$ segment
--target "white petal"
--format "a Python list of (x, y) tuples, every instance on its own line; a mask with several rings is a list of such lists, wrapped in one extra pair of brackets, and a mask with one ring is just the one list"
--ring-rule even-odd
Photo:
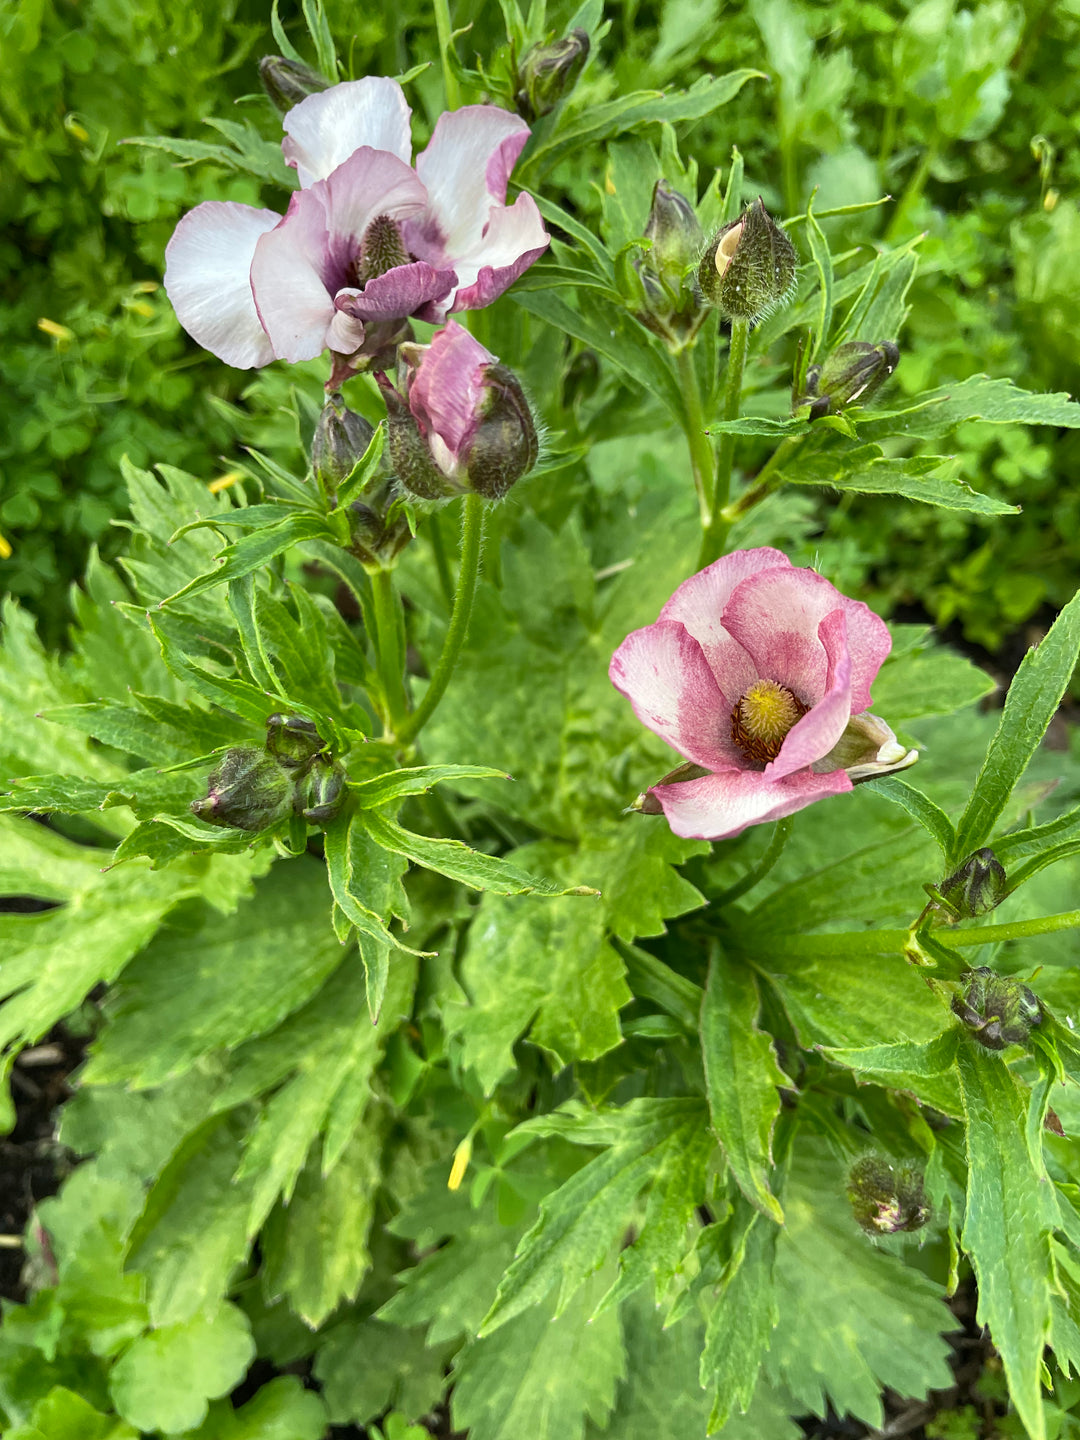
[(432, 243), (441, 243), (445, 256), (465, 256), (478, 248), (493, 205), (504, 205), (508, 177), (531, 131), (522, 119), (494, 106), (469, 106), (440, 116), (429, 144), (416, 160), (416, 169), (427, 190), (430, 203), (429, 235)]
[(530, 195), (521, 193), (513, 206), (492, 206), (488, 224), (476, 249), (467, 256), (454, 256), (453, 265), (458, 275), (458, 287), (453, 297), (446, 303), (448, 309), (459, 310), (483, 308), (501, 295), (547, 248), (549, 239), (536, 204)]
[(258, 241), (251, 267), (251, 286), (261, 321), (278, 355), (292, 363), (317, 357), (327, 345), (327, 332), (336, 314), (330, 285), (329, 239), (324, 205), (315, 190), (293, 192), (286, 218)]
[(369, 77), (342, 83), (308, 97), (286, 113), (283, 123), (287, 136), (282, 147), (287, 164), (296, 168), (302, 187), (327, 177), (362, 145), (389, 152), (408, 164), (411, 156), (410, 109), (398, 82), (384, 77)]
[(279, 214), (234, 202), (204, 202), (182, 218), (166, 248), (165, 289), (183, 328), (200, 344), (233, 367), (244, 369), (270, 364), (276, 354), (259, 319), (251, 289), (250, 271), (258, 240), (282, 221)]

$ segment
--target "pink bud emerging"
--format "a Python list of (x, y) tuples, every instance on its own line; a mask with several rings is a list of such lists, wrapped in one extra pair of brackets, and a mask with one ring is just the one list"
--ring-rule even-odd
[(662, 809), (675, 833), (686, 838), (720, 839), (735, 836), (750, 825), (789, 815), (817, 799), (852, 789), (853, 781), (909, 766), (918, 754), (904, 749), (886, 723), (869, 713), (871, 685), (892, 644), (886, 625), (864, 604), (845, 597), (813, 570), (794, 567), (780, 551), (764, 547), (730, 553), (685, 582), (664, 606), (656, 623), (630, 634), (615, 653), (609, 671), (613, 683), (630, 700), (639, 719), (697, 768), (685, 779), (668, 778), (650, 789), (638, 809)]

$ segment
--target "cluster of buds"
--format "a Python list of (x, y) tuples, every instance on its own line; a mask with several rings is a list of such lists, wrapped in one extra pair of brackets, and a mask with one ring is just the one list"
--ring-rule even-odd
[(586, 64), (590, 51), (589, 33), (580, 28), (574, 28), (563, 38), (552, 43), (533, 45), (522, 57), (517, 73), (518, 88), (515, 103), (518, 113), (530, 122), (551, 112), (562, 98), (571, 91)]
[(791, 298), (796, 284), (797, 254), (787, 233), (772, 219), (760, 198), (747, 207), (740, 218), (721, 228), (714, 237), (700, 260), (698, 279), (702, 294), (726, 319), (757, 323)]
[(314, 824), (327, 825), (339, 812), (345, 797), (345, 773), (329, 752), (314, 723), (299, 716), (275, 714), (268, 718), (265, 746), (246, 745), (229, 748), (208, 778), (206, 799), (191, 802), (192, 813), (208, 823), (253, 832), (267, 831), (297, 816)]
[(945, 913), (950, 923), (966, 918), (971, 918), (987, 913), (997, 907), (1007, 896), (1009, 889), (1006, 872), (991, 848), (983, 847), (972, 853), (955, 872), (935, 886), (928, 884), (923, 886), (931, 898), (931, 908)]
[[(380, 464), (372, 469), (357, 498), (347, 503), (351, 551), (368, 570), (391, 568), (402, 550), (412, 539), (413, 533), (393, 476)], [(347, 408), (339, 392), (328, 397), (314, 434), (311, 456), (313, 470), (324, 492), (333, 499), (350, 478), (370, 445), (374, 432), (371, 425), (361, 416)]]
[(897, 1164), (879, 1155), (869, 1154), (855, 1162), (849, 1173), (846, 1193), (855, 1219), (864, 1231), (874, 1236), (916, 1231), (925, 1226), (931, 1215), (931, 1207), (925, 1194), (923, 1173), (911, 1163)]
[(399, 349), (399, 375), (404, 391), (397, 389), (383, 373), (377, 376), (387, 406), (389, 451), (392, 468), (406, 492), (429, 503), (472, 492), (492, 501), (502, 499), (513, 485), (536, 464), (539, 444), (531, 412), (517, 377), (461, 327), (452, 322), (434, 336), (431, 345), (404, 344)]
[(870, 342), (852, 341), (839, 345), (822, 365), (812, 365), (806, 372), (804, 394), (793, 396), (793, 413), (805, 412), (811, 421), (837, 413), (858, 402), (867, 403), (893, 373), (900, 360), (899, 350), (893, 341)]
[(972, 970), (962, 991), (953, 997), (952, 1009), (979, 1044), (990, 1050), (1001, 1051), (1014, 1044), (1027, 1045), (1033, 1028), (1042, 1024), (1042, 1004), (1029, 987), (1016, 979), (1000, 976), (988, 967), (979, 967)]
[(703, 232), (690, 202), (661, 178), (654, 189), (651, 209), (643, 237), (648, 247), (644, 255), (633, 265), (641, 286), (637, 318), (675, 352), (692, 341), (708, 313), (697, 279), (697, 268), (704, 242)]

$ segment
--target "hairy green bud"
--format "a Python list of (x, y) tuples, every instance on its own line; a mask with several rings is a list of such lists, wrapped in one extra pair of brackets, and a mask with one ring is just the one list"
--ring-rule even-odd
[(332, 496), (350, 474), (367, 449), (374, 433), (371, 425), (361, 416), (347, 407), (339, 392), (329, 397), (322, 411), (313, 436), (311, 456), (313, 470), (325, 490)]
[(1008, 882), (1006, 872), (991, 848), (983, 847), (969, 855), (959, 868), (936, 886), (923, 886), (938, 908), (946, 911), (951, 920), (974, 917), (991, 911), (1005, 899), (1008, 893)]
[(327, 747), (314, 723), (300, 716), (276, 713), (268, 717), (266, 724), (267, 735), (266, 749), (285, 769), (302, 769), (308, 767), (314, 758)]
[(683, 348), (699, 329), (707, 313), (697, 281), (697, 267), (704, 241), (704, 236), (691, 203), (662, 179), (654, 187), (652, 204), (644, 235), (650, 249), (634, 264), (643, 294), (642, 307), (636, 317), (675, 350)]
[(795, 287), (797, 254), (785, 231), (771, 218), (760, 198), (745, 210), (741, 218), (723, 227), (712, 240), (700, 262), (698, 277), (702, 293), (726, 318), (756, 323), (790, 299)]
[(293, 777), (276, 759), (260, 747), (240, 746), (228, 750), (208, 778), (208, 793), (206, 799), (193, 801), (190, 808), (195, 815), (211, 824), (258, 832), (273, 827), (293, 813)]
[(327, 89), (329, 82), (314, 70), (300, 62), (276, 55), (267, 55), (259, 61), (260, 78), (267, 95), (275, 106), (284, 113), (310, 95)]
[(478, 410), (478, 425), (466, 458), (466, 468), (472, 489), (488, 500), (502, 499), (512, 486), (535, 465), (539, 451), (539, 443), (530, 408), (518, 379), (510, 367), (497, 363), (487, 367), (484, 380), (484, 397)]
[(516, 105), (520, 114), (530, 122), (550, 112), (562, 97), (572, 89), (586, 62), (590, 51), (589, 33), (576, 27), (567, 36), (553, 43), (533, 45), (524, 55), (518, 69), (519, 88), (516, 97)]
[(855, 341), (843, 344), (833, 351), (823, 365), (809, 367), (806, 377), (806, 394), (794, 401), (793, 410), (808, 404), (810, 420), (836, 413), (857, 402), (867, 403), (893, 373), (900, 360), (899, 348), (891, 340), (874, 343)]
[(346, 776), (342, 767), (328, 757), (320, 756), (315, 761), (297, 798), (297, 806), (305, 819), (314, 824), (326, 825), (339, 814), (346, 795)]
[(988, 967), (979, 967), (972, 970), (962, 992), (953, 996), (952, 1009), (981, 1045), (993, 1051), (1002, 1051), (1012, 1044), (1027, 1045), (1032, 1029), (1042, 1023), (1042, 1004), (1028, 986), (1015, 979), (998, 975)]
[(910, 1163), (897, 1164), (879, 1155), (869, 1154), (855, 1162), (849, 1173), (846, 1193), (855, 1219), (864, 1231), (871, 1235), (884, 1235), (918, 1230), (926, 1224), (931, 1214), (931, 1207), (926, 1197), (922, 1172)]

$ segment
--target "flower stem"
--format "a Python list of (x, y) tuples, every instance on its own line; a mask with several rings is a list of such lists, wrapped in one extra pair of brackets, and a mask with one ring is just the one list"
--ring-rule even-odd
[(698, 496), (703, 530), (708, 526), (715, 501), (715, 465), (712, 443), (706, 431), (705, 416), (692, 349), (687, 347), (678, 352), (676, 360), (681, 389), (685, 404), (685, 431), (695, 486)]
[(915, 170), (912, 174), (893, 215), (886, 232), (886, 242), (895, 245), (907, 228), (909, 214), (921, 197), (932, 166), (936, 158), (936, 146), (928, 145), (922, 154)]
[(449, 0), (433, 0), (433, 6), (443, 74), (446, 101), (448, 109), (453, 110), (459, 108), (461, 101), (460, 87), (449, 58), (453, 44)]
[(777, 489), (782, 482), (782, 476), (778, 473), (783, 465), (787, 464), (798, 452), (806, 442), (806, 437), (801, 435), (788, 435), (777, 447), (769, 459), (756, 476), (753, 485), (742, 494), (739, 499), (725, 506), (720, 515), (731, 526)]
[(718, 908), (732, 903), (756, 887), (768, 874), (778, 861), (786, 845), (793, 823), (792, 817), (786, 817), (777, 821), (771, 838), (765, 851), (758, 863), (740, 880), (716, 897), (713, 903)]
[[(884, 929), (877, 930), (806, 935), (769, 936), (770, 952), (776, 956), (805, 958), (870, 956), (902, 953), (912, 934), (909, 929)], [(1037, 918), (986, 926), (977, 926), (948, 932), (948, 943), (951, 948), (961, 949), (1080, 928), (1080, 909)]]
[(411, 741), (424, 727), (439, 703), (450, 681), (467, 634), (478, 577), (484, 522), (484, 500), (476, 494), (469, 494), (464, 500), (460, 567), (452, 614), (442, 649), (428, 688), (419, 706), (404, 722), (397, 732), (400, 742)]
[(454, 587), (448, 561), (438, 512), (433, 512), (428, 519), (429, 534), (439, 582), (448, 606), (452, 605), (454, 594)]
[[(730, 524), (722, 515), (729, 497), (736, 436), (729, 432), (722, 432), (717, 445), (714, 494), (707, 523), (704, 528), (699, 559), (699, 569), (711, 563), (721, 555)], [(741, 402), (744, 371), (748, 348), (749, 322), (735, 319), (732, 324), (724, 386), (723, 404), (720, 419), (730, 421), (738, 418)]]
[(387, 568), (372, 572), (371, 578), (377, 650), (377, 668), (382, 685), (385, 707), (384, 719), (388, 731), (397, 733), (406, 714), (407, 705), (404, 684), (404, 663), (400, 640), (400, 603), (393, 583), (393, 572)]

